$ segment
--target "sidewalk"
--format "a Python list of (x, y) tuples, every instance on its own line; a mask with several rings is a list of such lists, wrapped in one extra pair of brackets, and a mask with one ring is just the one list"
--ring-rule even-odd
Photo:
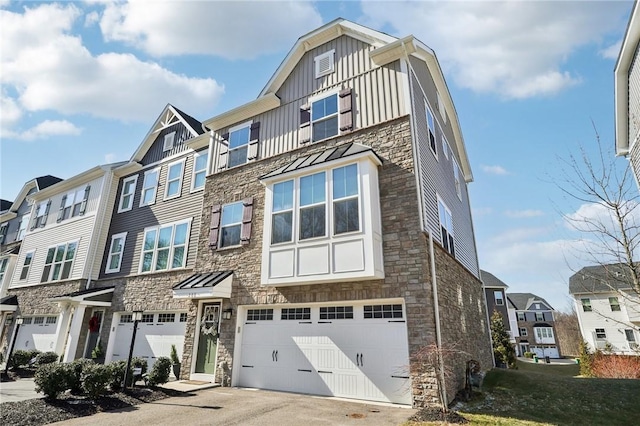
[[(575, 358), (550, 358), (550, 363), (547, 365), (565, 365), (576, 364)], [(522, 362), (533, 363), (537, 363), (533, 358), (519, 357), (517, 359)], [(538, 358), (538, 364), (547, 364), (544, 358)]]

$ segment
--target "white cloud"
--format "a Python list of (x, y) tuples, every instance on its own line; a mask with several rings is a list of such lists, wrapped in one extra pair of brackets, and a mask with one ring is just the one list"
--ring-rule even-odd
[(617, 42), (606, 48), (601, 50), (600, 53), (603, 58), (616, 60), (619, 56), (622, 44), (622, 39), (621, 39), (617, 41)]
[(505, 215), (511, 218), (526, 218), (539, 217), (544, 215), (544, 212), (540, 210), (528, 209), (526, 210), (506, 210)]
[(362, 2), (361, 6), (368, 25), (378, 29), (387, 23), (397, 31), (399, 36), (413, 34), (434, 49), (445, 71), (451, 74), (458, 85), (481, 93), (496, 93), (506, 98), (518, 99), (550, 95), (581, 82), (581, 77), (572, 70), (563, 68), (566, 58), (578, 49), (591, 43), (600, 43), (603, 36), (612, 31), (619, 31), (626, 22), (629, 5), (624, 2), (536, 2), (515, 1), (507, 2), (405, 2), (389, 7), (387, 2)]
[(508, 175), (510, 174), (506, 169), (501, 166), (497, 165), (493, 166), (485, 165), (481, 165), (481, 169), (486, 173), (496, 175)]
[[(2, 87), (11, 87), (18, 97), (5, 101), (27, 111), (53, 110), (63, 114), (84, 114), (127, 121), (150, 121), (166, 103), (172, 103), (194, 115), (211, 110), (225, 89), (212, 79), (192, 78), (168, 70), (153, 62), (144, 62), (130, 54), (106, 53), (95, 56), (83, 45), (81, 38), (70, 34), (73, 25), (82, 13), (75, 5), (44, 4), (31, 8), (26, 7), (23, 14), (0, 10), (2, 24), (0, 46), (2, 50), (0, 65), (3, 71)], [(24, 133), (38, 137), (46, 134), (34, 128)], [(45, 130), (53, 130), (48, 123)]]
[(151, 7), (145, 2), (122, 2), (106, 4), (100, 24), (105, 40), (125, 42), (157, 57), (187, 54), (201, 54), (221, 56), (230, 59), (251, 59), (259, 55), (272, 53), (293, 44), (299, 36), (321, 25), (323, 20), (311, 2), (284, 1), (276, 2), (181, 2), (178, 7), (174, 1), (158, 1)]
[(38, 139), (45, 139), (52, 136), (75, 136), (80, 134), (83, 130), (67, 120), (46, 120), (23, 132), (15, 132), (9, 131), (7, 136), (12, 138), (26, 141), (30, 141)]
[(114, 153), (106, 153), (104, 157), (104, 162), (108, 164), (116, 161), (117, 155)]
[(92, 11), (86, 15), (84, 25), (86, 27), (90, 27), (94, 24), (100, 21), (100, 16), (97, 11)]

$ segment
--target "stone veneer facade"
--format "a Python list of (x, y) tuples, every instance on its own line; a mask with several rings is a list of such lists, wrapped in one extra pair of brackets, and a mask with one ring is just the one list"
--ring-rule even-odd
[[(406, 116), (401, 118), (311, 145), (274, 157), (261, 160), (219, 173), (207, 178), (196, 266), (196, 272), (234, 270), (231, 299), (223, 302), (222, 310), (232, 307), (235, 315), (238, 305), (327, 302), (389, 298), (402, 298), (405, 302), (410, 357), (421, 348), (436, 341), (428, 236), (421, 230), (411, 134), (410, 119)], [(282, 287), (260, 286), (265, 202), (265, 188), (258, 178), (302, 156), (350, 142), (371, 146), (384, 161), (379, 170), (379, 182), (382, 224), (385, 279)], [(465, 361), (471, 358), (479, 360), (484, 368), (490, 368), (492, 361), (481, 282), (435, 242), (435, 254), (443, 344), (465, 351), (446, 360), (455, 372), (447, 384), (449, 401), (464, 384)], [(208, 236), (212, 205), (239, 201), (252, 196), (254, 201), (251, 241), (247, 246), (214, 251), (209, 247)], [(221, 322), (216, 381), (225, 385), (230, 383), (235, 337), (235, 319)], [(419, 373), (412, 362), (413, 402), (416, 407), (439, 402), (437, 384), (432, 375)], [(183, 359), (183, 379), (192, 362), (196, 304), (190, 305)]]

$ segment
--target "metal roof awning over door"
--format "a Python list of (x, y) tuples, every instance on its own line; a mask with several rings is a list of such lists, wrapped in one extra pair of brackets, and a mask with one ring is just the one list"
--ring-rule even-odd
[(115, 287), (111, 286), (112, 287), (95, 288), (84, 290), (74, 292), (50, 298), (49, 301), (55, 303), (62, 303), (79, 304), (93, 306), (111, 306), (111, 301)]
[(18, 304), (18, 300), (16, 295), (12, 295), (10, 296), (6, 296), (0, 299), (0, 312), (14, 312), (17, 310)]
[(233, 271), (218, 271), (206, 273), (197, 273), (177, 284), (173, 288), (173, 297), (187, 299), (218, 298), (230, 298), (233, 276)]

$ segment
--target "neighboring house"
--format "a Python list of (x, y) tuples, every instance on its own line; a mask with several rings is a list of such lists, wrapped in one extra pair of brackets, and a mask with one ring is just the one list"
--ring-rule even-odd
[(607, 350), (615, 353), (640, 355), (640, 296), (632, 290), (626, 273), (626, 269), (619, 264), (584, 267), (570, 278), (569, 289), (573, 297), (583, 339), (588, 343), (591, 349)]
[[(494, 311), (499, 312), (502, 317), (505, 328), (510, 335), (510, 341), (515, 346), (516, 342), (515, 337), (518, 333), (511, 327), (517, 325), (517, 322), (513, 323), (509, 314), (506, 296), (506, 291), (508, 287), (505, 283), (494, 275), (481, 269), (481, 278), (484, 288), (488, 315), (491, 317)], [(514, 314), (513, 321), (516, 318)]]
[[(492, 360), (485, 303), (480, 279), (467, 188), (472, 176), (456, 112), (434, 52), (412, 36), (398, 39), (339, 18), (299, 39), (256, 100), (202, 122), (210, 131), (209, 164), (195, 274), (173, 286), (173, 301), (158, 291), (144, 297), (158, 299), (158, 306), (171, 306), (183, 300), (188, 311), (182, 362), (183, 378), (213, 380), (219, 384), (335, 396), (419, 406), (438, 401), (438, 385), (431, 373), (423, 373), (413, 354), (437, 342), (460, 351), (444, 360), (455, 372), (444, 387), (449, 401), (464, 384), (464, 364), (470, 357), (479, 360), (483, 368), (491, 368)], [(139, 289), (153, 284), (140, 280)], [(125, 305), (128, 312), (136, 305), (130, 302)]]
[(633, 8), (621, 49), (615, 68), (615, 121), (616, 143), (616, 154), (628, 156), (637, 181), (640, 186), (640, 52), (640, 8), (636, 0)]
[(8, 295), (7, 291), (17, 262), (21, 242), (30, 225), (31, 200), (28, 198), (37, 192), (61, 181), (62, 179), (48, 175), (36, 178), (25, 183), (14, 201), (1, 200), (0, 213), (0, 347), (3, 351), (7, 349), (7, 335), (5, 326), (9, 317), (13, 320), (12, 314), (17, 310), (17, 298), (13, 295)]
[(532, 352), (539, 357), (561, 358), (561, 356), (555, 336), (554, 321), (553, 314), (554, 310), (546, 300), (534, 294), (528, 293), (507, 293), (507, 299), (509, 303), (508, 309), (515, 315), (517, 323), (516, 348), (518, 356), (523, 356), (525, 352)]
[[(99, 250), (99, 280), (92, 289), (115, 288), (110, 306), (93, 312), (105, 318), (100, 337), (107, 361), (127, 360), (133, 331), (132, 311), (143, 310), (144, 314), (137, 335), (134, 355), (148, 359), (149, 368), (158, 357), (170, 355), (171, 345), (175, 345), (180, 357), (183, 351), (189, 306), (186, 300), (172, 298), (172, 287), (193, 273), (200, 232), (202, 205), (208, 155), (209, 136), (204, 131), (200, 122), (171, 105), (167, 105), (126, 165), (119, 170), (119, 181), (113, 195), (111, 223), (106, 225), (107, 238)], [(198, 144), (200, 148), (192, 149), (189, 144)]]
[(53, 351), (63, 355), (63, 360), (68, 361), (87, 355), (87, 349), (91, 344), (84, 327), (89, 313), (93, 307), (107, 305), (104, 294), (85, 294), (86, 289), (98, 275), (100, 252), (104, 243), (104, 231), (102, 225), (110, 221), (114, 174), (114, 170), (123, 163), (116, 163), (97, 167), (28, 195), (31, 202), (30, 216), (7, 292), (17, 301), (17, 312), (24, 320), (19, 330), (14, 349)]

